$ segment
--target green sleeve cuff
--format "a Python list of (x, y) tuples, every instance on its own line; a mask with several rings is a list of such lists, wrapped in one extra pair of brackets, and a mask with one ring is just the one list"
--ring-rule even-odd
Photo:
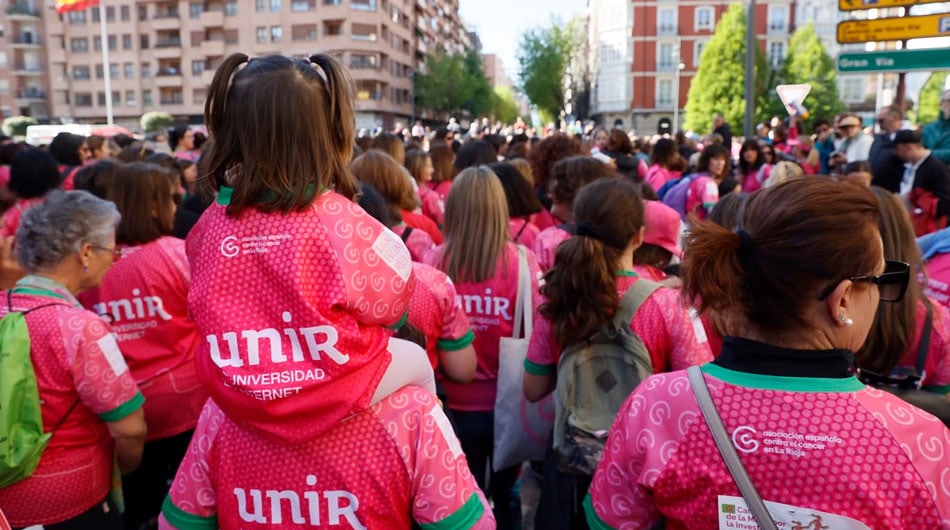
[(473, 343), (475, 336), (473, 330), (470, 329), (461, 337), (457, 339), (439, 339), (437, 342), (437, 349), (444, 351), (457, 351), (463, 349)]
[(554, 373), (555, 365), (544, 365), (535, 363), (525, 358), (524, 365), (525, 372), (534, 375), (549, 375)]
[(393, 330), (397, 330), (401, 328), (407, 322), (408, 318), (408, 308), (399, 321), (392, 325), (386, 326), (387, 329)]
[(925, 390), (938, 394), (945, 395), (950, 394), (950, 384), (946, 385), (938, 386), (924, 385), (922, 388)]
[(590, 529), (593, 530), (615, 530), (598, 517), (592, 505), (590, 494), (588, 493), (584, 500), (583, 505), (587, 522)]
[(100, 414), (99, 417), (106, 422), (112, 422), (120, 420), (132, 413), (141, 408), (145, 400), (141, 392), (137, 392), (129, 401), (110, 411)]
[(204, 517), (199, 516), (188, 513), (175, 506), (171, 500), (170, 496), (166, 496), (162, 506), (162, 513), (171, 525), (180, 530), (217, 530), (219, 527), (216, 516)]
[(439, 521), (431, 523), (420, 523), (420, 527), (424, 530), (462, 530), (472, 528), (481, 518), (484, 512), (483, 505), (478, 496), (477, 493), (473, 493), (461, 508), (451, 515)]

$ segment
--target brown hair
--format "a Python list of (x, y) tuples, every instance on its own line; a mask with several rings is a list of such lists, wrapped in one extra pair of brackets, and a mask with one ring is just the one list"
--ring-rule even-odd
[(429, 154), (431, 156), (434, 170), (432, 182), (452, 181), (455, 176), (455, 170), (453, 165), (455, 154), (451, 147), (444, 144), (435, 144), (430, 147)]
[(509, 217), (504, 190), (496, 175), (486, 166), (476, 166), (462, 171), (454, 181), (446, 201), (444, 226), (445, 244), (437, 266), (454, 281), (476, 283), (488, 280), (495, 276), (497, 264), (509, 238)]
[(880, 211), (879, 228), (883, 243), (884, 258), (908, 262), (911, 267), (911, 279), (908, 283), (904, 298), (900, 302), (880, 304), (866, 341), (856, 355), (859, 366), (885, 375), (893, 369), (908, 350), (915, 335), (917, 327), (916, 312), (924, 297), (920, 284), (916, 280), (916, 272), (924, 271), (921, 255), (910, 218), (905, 207), (898, 196), (882, 188), (873, 186), (869, 189), (876, 196)]
[(420, 186), (425, 184), (423, 174), (425, 170), (427, 160), (431, 160), (430, 155), (420, 149), (414, 149), (407, 152), (405, 156), (405, 161), (404, 165), (415, 180)]
[(628, 154), (628, 155), (633, 153), (633, 146), (627, 134), (623, 131), (619, 129), (611, 129), (606, 149), (611, 152), (616, 153)]
[(390, 155), (398, 164), (403, 165), (405, 162), (406, 152), (404, 144), (401, 138), (391, 133), (382, 133), (372, 140), (371, 149), (380, 150)]
[(578, 190), (582, 187), (601, 178), (610, 177), (616, 177), (616, 173), (607, 165), (595, 159), (585, 156), (575, 156), (558, 161), (554, 166), (551, 173), (552, 179), (550, 186), (551, 199), (556, 203), (568, 205), (573, 203)]
[(630, 241), (644, 225), (644, 207), (636, 187), (620, 179), (601, 179), (582, 188), (577, 196), (574, 207), (574, 218), (579, 226), (586, 226), (598, 233), (598, 237), (574, 235), (558, 247), (553, 268), (546, 273), (544, 285), (541, 289), (547, 300), (538, 310), (550, 321), (554, 338), (561, 346), (569, 346), (589, 338), (600, 326), (610, 321), (619, 303), (615, 275), (620, 258)]
[(555, 134), (544, 139), (531, 147), (528, 153), (528, 159), (531, 164), (536, 187), (546, 188), (551, 178), (553, 167), (555, 163), (565, 158), (581, 154), (580, 143), (575, 139), (564, 134)]
[(249, 207), (265, 212), (288, 212), (305, 210), (323, 190), (329, 188), (349, 198), (356, 196), (357, 186), (347, 167), (352, 155), (355, 123), (352, 80), (336, 59), (319, 53), (307, 59), (293, 59), (276, 55), (252, 59), (243, 54), (232, 54), (217, 68), (205, 105), (205, 123), (215, 140), (202, 157), (208, 159), (206, 178), (199, 178), (198, 185), (212, 194), (221, 186), (229, 186), (234, 190), (226, 213), (233, 218)]
[(776, 333), (794, 333), (812, 325), (805, 316), (807, 308), (822, 289), (845, 278), (874, 273), (881, 262), (874, 242), (879, 236), (877, 225), (879, 214), (875, 198), (865, 189), (824, 179), (796, 179), (759, 191), (747, 198), (738, 221), (739, 228), (736, 232), (707, 221), (695, 223), (687, 237), (682, 273), (684, 299), (696, 305), (702, 313), (711, 310), (734, 322), (746, 322), (763, 332)]
[(530, 185), (534, 187), (536, 183), (535, 182), (533, 172), (530, 164), (525, 158), (518, 158), (506, 161), (517, 169), (525, 178)]
[(122, 217), (116, 231), (116, 241), (121, 244), (132, 245), (141, 245), (173, 233), (174, 228), (173, 187), (177, 187), (178, 175), (171, 170), (156, 164), (141, 162), (133, 162), (119, 167), (113, 177), (107, 198), (114, 202)]
[(391, 216), (398, 221), (402, 220), (401, 210), (413, 210), (417, 206), (414, 192), (411, 185), (407, 171), (390, 156), (384, 152), (376, 149), (372, 149), (357, 157), (350, 165), (350, 170), (357, 179), (374, 187), (386, 201), (389, 207)]

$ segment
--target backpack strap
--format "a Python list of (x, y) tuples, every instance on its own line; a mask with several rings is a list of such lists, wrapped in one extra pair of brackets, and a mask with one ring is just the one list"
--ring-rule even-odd
[(916, 370), (919, 377), (918, 385), (922, 384), (924, 376), (926, 360), (928, 355), (932, 329), (933, 309), (928, 299), (924, 296), (923, 301), (926, 308), (926, 316), (917, 355)]
[(407, 226), (405, 230), (403, 232), (401, 236), (402, 242), (407, 243), (409, 237), (413, 230), (412, 226)]
[(612, 319), (612, 324), (615, 329), (620, 329), (626, 325), (628, 326), (636, 313), (642, 305), (661, 285), (657, 283), (642, 278), (638, 278), (622, 297), (619, 305)]
[(521, 227), (513, 239), (513, 241), (517, 242), (519, 238), (520, 238), (528, 224), (529, 224), (529, 220), (525, 219)]

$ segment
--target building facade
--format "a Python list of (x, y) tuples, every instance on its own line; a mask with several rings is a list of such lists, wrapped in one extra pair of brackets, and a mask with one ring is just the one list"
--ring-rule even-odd
[[(390, 126), (412, 114), (412, 75), (417, 66), (419, 44), (434, 48), (457, 49), (467, 36), (459, 21), (457, 0), (204, 0), (200, 1), (156, 0), (104, 0), (113, 110), (117, 123), (134, 124), (145, 111), (161, 110), (194, 123), (201, 123), (207, 90), (218, 65), (231, 53), (242, 52), (252, 57), (270, 54), (306, 57), (318, 52), (334, 55), (347, 66), (356, 84), (357, 127)], [(36, 88), (45, 101), (49, 118), (102, 123), (107, 115), (99, 8), (57, 15), (52, 0), (18, 0), (31, 5), (33, 17), (28, 20), (16, 19), (20, 34), (36, 26), (37, 39), (46, 40), (42, 50), (14, 50), (13, 61), (20, 60), (32, 77), (15, 69), (12, 74), (24, 80), (16, 88)], [(7, 25), (14, 27), (8, 12)]]
[[(592, 73), (591, 114), (602, 124), (612, 124), (619, 120), (628, 128), (636, 129), (638, 133), (649, 134), (657, 131), (661, 118), (673, 120), (675, 113), (681, 122), (691, 80), (696, 75), (701, 54), (714, 32), (716, 23), (730, 5), (742, 0), (591, 0), (589, 6), (589, 26), (588, 37), (590, 69)], [(758, 41), (770, 63), (777, 64), (784, 60), (790, 36), (795, 26), (795, 0), (769, 0), (757, 2), (754, 25)]]
[(0, 13), (0, 84), (0, 116), (7, 117), (14, 115), (30, 115), (40, 119), (49, 119), (49, 110), (47, 100), (48, 77), (44, 47), (46, 40), (40, 11), (33, 2), (19, 1), (8, 4)]

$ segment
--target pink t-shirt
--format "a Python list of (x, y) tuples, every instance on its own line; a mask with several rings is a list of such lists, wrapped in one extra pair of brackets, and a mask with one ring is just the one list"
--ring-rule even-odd
[[(436, 246), (431, 237), (424, 230), (413, 228), (408, 237), (404, 239), (405, 244), (410, 254), (412, 261), (417, 262), (421, 262), (426, 253)], [(402, 238), (409, 225), (401, 224), (391, 227), (392, 231)]]
[(686, 210), (687, 214), (694, 213), (699, 220), (704, 220), (712, 209), (719, 199), (718, 185), (712, 178), (705, 174), (701, 174), (693, 178), (689, 185), (686, 200)]
[(536, 238), (533, 246), (531, 247), (538, 260), (542, 272), (546, 272), (554, 266), (557, 248), (561, 243), (571, 237), (569, 233), (558, 226), (552, 226), (541, 231)]
[(418, 192), (421, 204), (422, 213), (434, 221), (440, 228), (444, 222), (444, 203), (442, 198), (433, 190), (425, 186), (420, 186)]
[(927, 261), (925, 265), (927, 275), (927, 279), (924, 285), (924, 291), (927, 296), (945, 307), (950, 307), (950, 254), (937, 254)]
[(384, 326), (395, 326), (405, 317), (414, 283), (409, 253), (397, 235), (367, 214), (357, 204), (332, 191), (323, 192), (307, 210), (278, 215), (248, 209), (235, 218), (226, 215), (225, 208), (232, 191), (223, 187), (215, 204), (209, 206), (190, 233), (186, 243), (192, 278), (187, 304), (203, 338), (196, 356), (199, 375), (214, 400), (234, 421), (280, 440), (309, 440), (330, 429), (347, 416), (366, 407), (392, 358), (386, 350), (391, 333)]
[(447, 197), (451, 188), (452, 182), (451, 180), (447, 180), (440, 182), (428, 182), (427, 184), (430, 188), (436, 192), (443, 205), (447, 199)]
[[(512, 337), (518, 278), (518, 252), (516, 244), (508, 242), (498, 260), (494, 277), (486, 281), (475, 283), (455, 281), (458, 297), (475, 333), (474, 348), (477, 355), (477, 367), (473, 382), (466, 384), (458, 384), (447, 380), (443, 383), (451, 408), (466, 411), (490, 411), (494, 409), (497, 386), (499, 344), (500, 337)], [(532, 288), (532, 305), (536, 309), (541, 301), (538, 284), (541, 273), (534, 255), (529, 251), (527, 255)], [(440, 245), (426, 257), (426, 262), (436, 267), (443, 249)]]
[(633, 270), (639, 277), (656, 282), (660, 282), (667, 279), (667, 274), (663, 271), (651, 265), (643, 264), (633, 264)]
[(495, 528), (492, 512), (474, 481), (450, 423), (433, 397), (421, 388), (411, 386), (400, 389), (370, 409), (351, 416), (317, 439), (294, 445), (275, 443), (236, 426), (211, 400), (203, 410), (193, 440), (175, 478), (158, 525), (161, 529), (194, 527), (197, 518), (204, 527), (227, 530), (256, 527), (281, 528), (409, 528), (413, 520), (424, 527), (488, 529)]
[[(711, 361), (712, 356), (704, 334), (698, 330), (685, 307), (681, 303), (678, 291), (661, 286), (643, 302), (630, 323), (631, 328), (641, 339), (651, 355), (651, 361), (654, 372), (662, 372), (681, 369)], [(564, 345), (556, 344), (552, 333), (550, 321), (537, 312), (537, 305), (534, 320), (535, 325), (525, 363), (526, 371), (540, 375), (554, 373)], [(617, 276), (617, 292), (621, 297), (639, 278), (635, 276)]]
[(424, 334), (426, 341), (425, 347), (433, 371), (438, 367), (438, 350), (451, 352), (460, 350), (471, 344), (476, 338), (451, 280), (445, 273), (429, 265), (414, 262), (412, 266), (417, 282), (410, 301), (408, 322)]
[[(742, 461), (763, 500), (784, 505), (768, 507), (779, 528), (903, 529), (950, 528), (950, 483), (947, 479), (947, 456), (950, 452), (950, 431), (940, 421), (885, 392), (866, 387), (854, 378), (840, 379), (782, 377), (744, 373), (709, 364), (702, 367), (712, 397)], [(752, 519), (703, 419), (685, 372), (653, 375), (638, 386), (618, 413), (585, 503), (590, 521), (593, 514), (600, 528), (633, 529), (648, 528), (662, 514), (669, 529), (757, 528)]]
[(529, 218), (531, 223), (537, 227), (540, 232), (548, 228), (558, 224), (555, 218), (547, 210), (543, 210), (536, 214), (532, 214)]
[(752, 170), (745, 174), (741, 184), (743, 193), (752, 193), (760, 189), (765, 181), (768, 180), (771, 173), (772, 166), (769, 164), (764, 164), (757, 170)]
[(533, 248), (535, 242), (540, 231), (537, 227), (530, 222), (530, 219), (524, 218), (514, 218), (509, 220), (509, 237), (513, 242), (524, 245), (528, 248)]
[(146, 398), (145, 410), (149, 440), (165, 438), (192, 429), (208, 396), (198, 377), (193, 357), (201, 341), (197, 327), (187, 312), (187, 295), (191, 277), (183, 240), (170, 237), (162, 237), (144, 245), (125, 248), (123, 257), (113, 265), (102, 281), (99, 291), (99, 301), (91, 308), (110, 322), (132, 374)]
[(650, 185), (657, 192), (664, 184), (681, 176), (680, 172), (673, 172), (668, 169), (663, 167), (658, 164), (652, 164), (649, 168), (644, 179), (646, 183)]
[(442, 234), (439, 228), (434, 221), (424, 215), (416, 214), (402, 209), (401, 213), (405, 224), (412, 227), (426, 232), (436, 244), (441, 244), (444, 239)]
[(0, 231), (0, 236), (5, 237), (14, 236), (17, 230), (22, 214), (31, 208), (43, 202), (45, 198), (41, 198), (24, 199), (20, 199), (8, 210), (3, 214), (2, 227)]
[[(950, 393), (950, 310), (931, 299), (933, 308), (932, 321), (932, 328), (925, 366), (925, 376), (922, 384), (943, 393)], [(899, 366), (916, 367), (918, 349), (921, 341), (926, 314), (926, 308), (922, 302), (917, 305), (915, 332), (913, 340), (909, 341), (908, 349), (900, 361)]]
[[(80, 514), (104, 499), (111, 487), (114, 452), (114, 443), (105, 423), (120, 420), (142, 407), (143, 397), (130, 373), (108, 324), (95, 314), (82, 308), (76, 299), (60, 284), (38, 276), (29, 276), (17, 283), (12, 299), (14, 310), (26, 310), (47, 304), (61, 304), (35, 310), (25, 315), (31, 343), (31, 357), (41, 400), (44, 432), (51, 432), (58, 423), (62, 423), (43, 452), (37, 468), (30, 477), (0, 490), (0, 506), (13, 528), (60, 522)], [(2, 292), (0, 316), (7, 314), (6, 292)]]

